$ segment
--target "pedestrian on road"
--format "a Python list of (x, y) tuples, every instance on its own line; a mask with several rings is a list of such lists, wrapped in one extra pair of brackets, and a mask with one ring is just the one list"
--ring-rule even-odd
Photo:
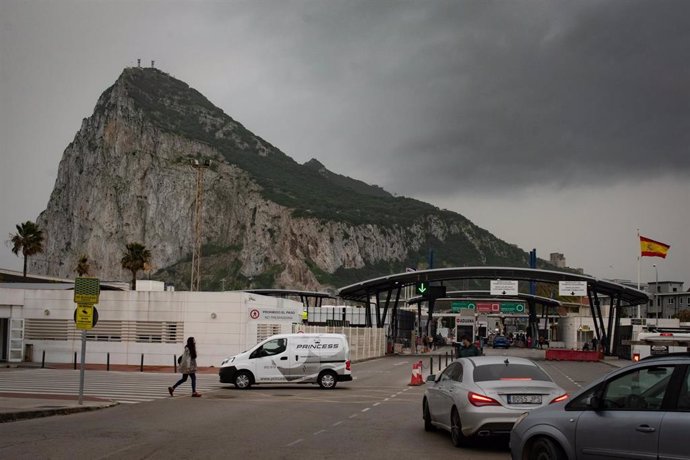
[(481, 355), (480, 350), (472, 343), (469, 339), (466, 335), (461, 338), (461, 343), (457, 350), (458, 357), (466, 357), (477, 356)]
[(201, 395), (196, 390), (196, 372), (197, 368), (196, 359), (197, 355), (194, 337), (189, 337), (182, 356), (178, 360), (179, 366), (179, 370), (182, 374), (182, 378), (171, 387), (167, 387), (171, 397), (173, 395), (175, 388), (185, 382), (189, 376), (191, 378), (192, 392), (192, 397), (200, 397)]

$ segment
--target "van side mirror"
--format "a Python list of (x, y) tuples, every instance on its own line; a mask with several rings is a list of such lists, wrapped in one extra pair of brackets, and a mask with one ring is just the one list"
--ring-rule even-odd
[(435, 374), (431, 374), (427, 376), (426, 382), (435, 382), (436, 380), (436, 378)]

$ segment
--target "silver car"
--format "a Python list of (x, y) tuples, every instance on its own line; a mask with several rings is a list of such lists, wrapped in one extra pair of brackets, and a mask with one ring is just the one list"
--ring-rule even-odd
[(461, 358), (453, 362), (438, 376), (430, 375), (427, 379), (428, 386), (425, 391), (423, 402), (423, 415), (425, 430), (430, 432), (439, 427), (450, 432), (453, 444), (458, 447), (464, 445), (473, 437), (482, 437), (494, 435), (508, 435), (515, 421), (525, 412), (567, 398), (567, 392), (555, 384), (544, 370), (532, 361), (523, 358), (499, 356), (478, 356)]
[(690, 372), (690, 353), (679, 356), (654, 357), (612, 372), (596, 381), (584, 389), (567, 402), (536, 410), (522, 416), (514, 426), (510, 439), (512, 460), (649, 459), (690, 459), (690, 443), (686, 438), (690, 432)]

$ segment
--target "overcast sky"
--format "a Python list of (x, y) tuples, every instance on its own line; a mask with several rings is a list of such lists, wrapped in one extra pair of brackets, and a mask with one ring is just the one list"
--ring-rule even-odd
[[(654, 281), (653, 262), (658, 266), (660, 280), (690, 281), (690, 2), (661, 0), (497, 1), (282, 0), (212, 1), (59, 1), (3, 0), (0, 4), (0, 228), (5, 243), (17, 223), (35, 219), (47, 205), (62, 154), (103, 91), (115, 81), (124, 67), (136, 65), (137, 57), (186, 82), (235, 119), (301, 163), (315, 157), (329, 169), (462, 214), (500, 238), (548, 259), (551, 252), (563, 252), (568, 265), (598, 277), (637, 280), (638, 233), (671, 245), (667, 259), (642, 258), (641, 282)], [(21, 263), (6, 244), (0, 247), (0, 268), (20, 269)]]

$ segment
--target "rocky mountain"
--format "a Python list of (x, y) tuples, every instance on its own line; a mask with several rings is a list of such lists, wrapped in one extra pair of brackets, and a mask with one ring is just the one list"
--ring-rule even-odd
[(37, 219), (46, 236), (44, 260), (30, 260), (32, 272), (73, 278), (79, 256), (86, 254), (95, 270), (93, 274), (107, 280), (129, 280), (129, 274), (122, 270), (120, 262), (127, 242), (142, 242), (152, 253), (152, 268), (142, 276), (174, 283), (178, 290), (189, 288), (197, 171), (189, 165), (192, 160), (211, 161), (203, 176), (203, 248), (201, 288), (207, 290), (269, 287), (320, 290), (425, 265), (430, 248), (434, 251), (434, 267), (484, 265), (527, 266), (527, 253), (491, 235), (462, 216), (410, 198), (393, 196), (381, 188), (330, 171), (315, 159), (301, 165), (262, 138), (256, 136), (186, 84), (154, 68), (126, 68), (114, 84), (101, 95), (91, 116), (83, 120), (80, 130), (64, 152), (49, 204)]

